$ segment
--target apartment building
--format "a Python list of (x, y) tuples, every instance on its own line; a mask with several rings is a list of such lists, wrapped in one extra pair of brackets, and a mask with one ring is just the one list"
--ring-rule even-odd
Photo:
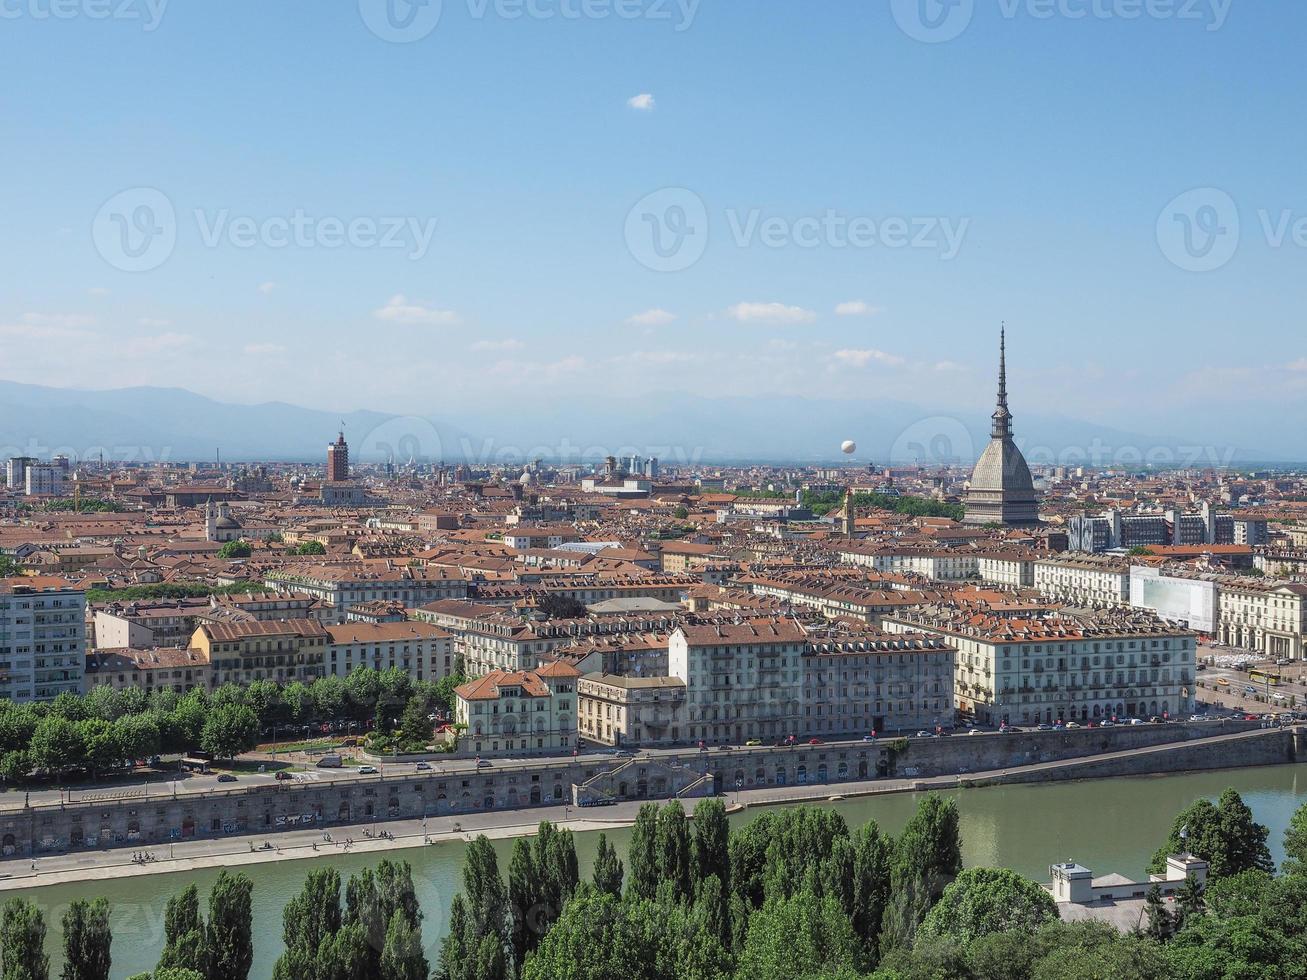
[(850, 633), (816, 628), (812, 634), (795, 620), (768, 617), (728, 624), (685, 626), (673, 633), (669, 643), (670, 674), (686, 684), (689, 740), (737, 744), (752, 738), (773, 741), (786, 738), (829, 737), (919, 727), (932, 722), (952, 720), (953, 646), (932, 637)]
[(52, 700), (62, 693), (82, 693), (85, 659), (85, 592), (67, 580), (48, 575), (0, 579), (0, 698), (18, 703)]
[(87, 692), (98, 686), (109, 686), (117, 690), (138, 689), (148, 694), (162, 690), (182, 694), (194, 688), (207, 689), (211, 687), (211, 666), (200, 650), (168, 647), (145, 649), (97, 649), (86, 656), (84, 685)]
[(916, 575), (937, 581), (962, 581), (979, 576), (979, 559), (977, 553), (969, 550), (942, 548), (903, 548), (869, 545), (843, 545), (838, 553), (841, 560), (848, 563), (872, 568), (883, 573)]
[(581, 673), (565, 663), (552, 663), (533, 670), (506, 672), (497, 670), (455, 688), (455, 712), (457, 721), (467, 727), (459, 737), (459, 751), (478, 756), (540, 754), (572, 749), (576, 741), (576, 686)]
[(885, 620), (889, 632), (927, 632), (943, 638), (957, 649), (954, 686), (957, 711), (984, 724), (1034, 724), (1067, 721), (1085, 722), (1116, 717), (1180, 716), (1193, 710), (1197, 636), (1191, 631), (1170, 625), (1150, 613), (1108, 609), (1072, 614), (1066, 612), (1026, 618), (980, 615), (942, 605), (916, 610)]
[(774, 597), (792, 605), (813, 608), (828, 618), (852, 617), (869, 624), (877, 624), (881, 615), (908, 606), (916, 605), (929, 600), (927, 595), (919, 591), (889, 588), (871, 588), (867, 585), (816, 576), (806, 576), (795, 579), (758, 576), (738, 576), (733, 583), (747, 588), (755, 595)]
[(982, 552), (977, 555), (978, 573), (983, 582), (1015, 588), (1030, 588), (1034, 586), (1034, 556), (1017, 552)]
[(209, 599), (202, 597), (152, 601), (116, 602), (95, 609), (93, 618), (94, 644), (99, 649), (144, 649), (160, 647), (182, 647), (188, 643), (198, 623), (200, 616), (211, 608)]
[(266, 581), (271, 588), (306, 593), (323, 601), (334, 608), (338, 617), (356, 603), (392, 599), (416, 606), (442, 599), (462, 598), (467, 595), (468, 581), (462, 575), (449, 569), (408, 565), (396, 566), (390, 562), (366, 563), (345, 563), (299, 564), (273, 570), (267, 574)]
[(437, 626), (418, 621), (378, 622), (352, 621), (344, 624), (327, 626), (328, 640), (325, 668), (327, 674), (344, 677), (358, 667), (369, 667), (377, 670), (400, 669), (416, 681), (438, 681), (454, 672), (453, 635)]
[(1041, 593), (1066, 604), (1091, 607), (1129, 605), (1129, 562), (1123, 559), (1087, 554), (1068, 554), (1038, 559), (1033, 564), (1033, 587)]
[(600, 673), (582, 675), (577, 684), (578, 704), (578, 731), (582, 738), (604, 745), (619, 747), (624, 745), (647, 747), (670, 746), (680, 743), (688, 735), (685, 684), (678, 678), (666, 676), (635, 677)]
[(215, 687), (228, 683), (247, 684), (256, 680), (271, 680), (283, 685), (297, 681), (307, 684), (325, 675), (325, 659), (329, 634), (321, 622), (312, 619), (270, 621), (246, 620), (240, 621), (208, 623), (198, 626), (189, 643), (211, 663), (211, 683)]
[(1307, 636), (1307, 585), (1279, 580), (1229, 576), (1220, 576), (1218, 588), (1218, 619), (1216, 637), (1218, 642), (1268, 657), (1302, 660), (1307, 649), (1304, 644)]

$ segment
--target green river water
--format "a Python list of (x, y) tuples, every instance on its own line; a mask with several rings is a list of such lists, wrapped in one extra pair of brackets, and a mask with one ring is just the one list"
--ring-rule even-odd
[[(1259, 821), (1269, 826), (1272, 853), (1279, 862), (1283, 832), (1295, 808), (1307, 799), (1307, 768), (1286, 765), (1214, 772), (960, 790), (953, 794), (959, 802), (965, 864), (1009, 867), (1043, 882), (1049, 864), (1073, 858), (1099, 874), (1141, 875), (1153, 850), (1163, 841), (1175, 813), (1199, 797), (1214, 797), (1231, 785), (1243, 795)], [(71, 898), (105, 895), (113, 903), (113, 979), (117, 980), (153, 968), (162, 946), (163, 911), (167, 898), (194, 880), (204, 895), (219, 871), (215, 870), (53, 886), (10, 893), (28, 896), (47, 911), (53, 974), (58, 972), (59, 918)], [(243, 867), (254, 883), (255, 957), (252, 980), (268, 979), (281, 948), (281, 910), (316, 863), (310, 859)], [(442, 934), (448, 903), (458, 889), (465, 845), (459, 841), (393, 852), (390, 856), (412, 862), (418, 895), (425, 913), (424, 936), (432, 956)], [(916, 795), (899, 794), (824, 803), (842, 813), (852, 827), (871, 819), (896, 834), (916, 807)], [(385, 855), (331, 856), (343, 879), (360, 868), (377, 864)], [(597, 832), (576, 835), (582, 875), (588, 874), (597, 841)], [(495, 842), (505, 873), (512, 841)], [(622, 852), (630, 835), (627, 829), (608, 833)], [(757, 807), (732, 819), (746, 822), (762, 811)]]

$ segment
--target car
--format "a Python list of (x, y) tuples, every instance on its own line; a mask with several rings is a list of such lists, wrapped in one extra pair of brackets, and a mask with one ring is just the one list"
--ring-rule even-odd
[(1142, 725), (1146, 723), (1143, 720), (1138, 718), (1132, 718), (1128, 720), (1128, 725), (1133, 726)]
[(493, 764), (488, 760), (482, 759), (478, 759), (476, 763), (476, 768), (484, 768), (489, 767)]
[(218, 775), (217, 780), (220, 783), (229, 783), (237, 781), (237, 777), (230, 773), (222, 773)]
[(295, 777), (288, 771), (284, 770), (279, 770), (274, 775), (274, 779), (278, 781), (284, 781), (291, 780)]
[(760, 746), (762, 743), (760, 739), (753, 738), (755, 739), (749, 739), (746, 743), (746, 745), (751, 747), (756, 746)]
[(824, 744), (820, 738), (813, 737), (808, 740), (808, 744), (813, 745), (819, 745)]
[(1051, 724), (1044, 723), (1037, 726), (1037, 731), (1045, 732), (1054, 730)]
[(1100, 728), (1111, 728), (1116, 726), (1116, 722), (1109, 720), (1105, 720), (1100, 723)]
[(617, 749), (612, 753), (614, 757), (623, 758), (631, 757), (633, 754), (630, 750), (622, 749)]
[(364, 764), (366, 765), (360, 765), (357, 770), (359, 774), (376, 774), (378, 771), (375, 766)]
[(1068, 730), (1077, 730), (1082, 727), (1079, 723), (1073, 722), (1068, 722), (1065, 727)]
[(972, 728), (968, 730), (968, 735), (980, 735), (984, 733), (981, 730), (976, 728)]
[(428, 771), (432, 769), (431, 764), (425, 761), (419, 761), (415, 766), (416, 771)]
[(1242, 716), (1242, 720), (1251, 721), (1257, 721), (1261, 719), (1255, 714), (1247, 713)]
[(730, 751), (734, 748), (730, 744), (724, 743), (718, 746), (719, 751)]

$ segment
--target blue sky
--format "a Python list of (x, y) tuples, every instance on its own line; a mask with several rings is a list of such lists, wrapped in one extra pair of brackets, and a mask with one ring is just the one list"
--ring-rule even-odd
[[(53, 0), (0, 0), (0, 264), (0, 378), (62, 386), (178, 385), (223, 399), (437, 414), (450, 405), (540, 410), (541, 400), (678, 393), (886, 398), (979, 410), (991, 402), (996, 327), (1008, 320), (1014, 410), (1068, 415), (1201, 437), (1207, 428), (1254, 426), (1302, 403), (1307, 367), (1302, 315), (1307, 249), (1307, 184), (1301, 116), (1307, 7), (1233, 0), (996, 0), (836, 2), (689, 0), (444, 0), (439, 19), (391, 0), (425, 35), (388, 41), (385, 0)], [(952, 40), (920, 41), (937, 14)], [(308, 231), (280, 245), (298, 214)], [(650, 250), (656, 224), (671, 258)]]

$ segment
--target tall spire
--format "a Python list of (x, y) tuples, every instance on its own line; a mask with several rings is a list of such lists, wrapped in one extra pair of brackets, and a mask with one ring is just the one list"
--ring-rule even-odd
[(991, 435), (995, 438), (1005, 439), (1010, 437), (1011, 433), (1010, 425), (1011, 417), (1007, 401), (1005, 347), (1005, 322), (1001, 325), (1000, 340), (1000, 358), (997, 401), (997, 407), (992, 417), (994, 422)]

